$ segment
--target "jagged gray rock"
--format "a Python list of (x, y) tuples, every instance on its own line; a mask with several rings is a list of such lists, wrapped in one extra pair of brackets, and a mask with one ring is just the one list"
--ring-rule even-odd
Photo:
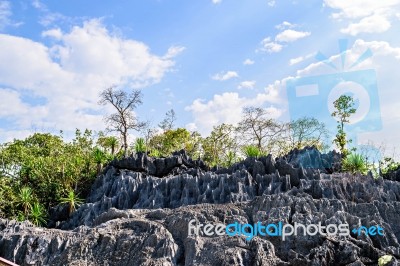
[[(95, 182), (87, 201), (70, 217), (65, 217), (63, 205), (53, 212), (53, 225), (65, 230), (37, 228), (28, 223), (0, 220), (0, 256), (23, 265), (272, 265), (376, 265), (379, 257), (388, 254), (394, 256), (390, 265), (397, 265), (400, 257), (400, 201), (400, 186), (399, 182), (380, 179), (375, 181), (371, 176), (331, 173), (332, 169), (339, 166), (340, 154), (323, 155), (310, 147), (276, 159), (268, 156), (257, 159), (250, 158), (227, 169), (217, 169), (210, 171), (199, 161), (193, 161), (182, 152), (158, 161), (149, 158), (143, 154), (117, 162), (113, 162)], [(269, 223), (283, 222), (292, 224), (296, 222), (330, 224), (346, 223), (356, 226), (382, 225), (386, 235), (377, 237), (352, 234), (348, 236), (290, 236), (284, 241), (277, 237), (254, 237), (250, 242), (239, 236), (188, 236), (188, 223), (193, 218), (202, 223), (221, 223), (226, 224), (238, 221), (252, 224), (258, 221)]]

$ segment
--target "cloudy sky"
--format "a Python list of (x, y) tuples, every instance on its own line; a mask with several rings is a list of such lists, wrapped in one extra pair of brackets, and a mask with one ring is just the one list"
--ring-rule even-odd
[[(332, 97), (340, 91), (352, 90), (362, 111), (354, 125), (358, 142), (384, 142), (390, 146), (398, 146), (398, 133), (400, 129), (399, 93), (400, 37), (400, 0), (289, 0), (256, 0), (244, 1), (226, 0), (172, 1), (162, 0), (128, 1), (61, 0), (55, 1), (33, 0), (0, 0), (0, 142), (22, 137), (38, 131), (57, 132), (62, 129), (68, 134), (78, 129), (104, 130), (102, 115), (113, 110), (97, 105), (99, 92), (112, 85), (118, 85), (125, 89), (136, 88), (143, 90), (144, 102), (137, 110), (137, 115), (144, 120), (151, 120), (156, 127), (168, 109), (174, 108), (178, 117), (177, 125), (208, 134), (213, 126), (224, 122), (235, 123), (240, 119), (241, 109), (246, 106), (259, 106), (267, 109), (273, 117), (285, 122), (306, 110), (306, 115), (326, 119)], [(286, 83), (301, 81), (306, 83), (293, 97)], [(339, 82), (343, 88), (327, 81), (331, 76), (338, 77), (347, 76)], [(374, 75), (369, 74), (363, 70), (372, 70)], [(333, 125), (335, 121), (327, 121)]]

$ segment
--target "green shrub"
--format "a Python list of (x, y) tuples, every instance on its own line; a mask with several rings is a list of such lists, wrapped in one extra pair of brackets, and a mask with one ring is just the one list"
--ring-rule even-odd
[(84, 202), (84, 200), (79, 198), (75, 193), (73, 190), (69, 190), (67, 196), (67, 197), (60, 198), (60, 203), (69, 205), (69, 215), (70, 215), (75, 211), (77, 207)]
[(380, 173), (384, 176), (390, 173), (391, 172), (395, 171), (400, 168), (400, 163), (394, 161), (394, 159), (389, 157), (385, 157), (382, 161), (379, 162)]
[(353, 153), (346, 156), (346, 157), (343, 161), (343, 170), (346, 171), (350, 172), (354, 174), (356, 173), (360, 173), (364, 175), (367, 174), (368, 169), (367, 166), (366, 160), (359, 154)]
[(225, 160), (223, 164), (225, 167), (229, 167), (233, 165), (233, 164), (238, 161), (236, 160), (238, 159), (235, 152), (231, 151), (229, 151), (226, 155), (226, 156)]
[(42, 205), (38, 203), (34, 203), (32, 207), (31, 212), (29, 218), (30, 221), (37, 226), (45, 225), (46, 223), (46, 219), (47, 215), (46, 210)]
[(243, 146), (243, 151), (246, 157), (259, 157), (261, 154), (261, 152), (259, 148), (253, 145)]
[(161, 152), (158, 150), (154, 149), (150, 152), (149, 156), (154, 157), (156, 157), (157, 158), (162, 156)]
[(146, 151), (146, 147), (145, 140), (142, 138), (137, 138), (135, 144), (135, 152), (138, 153), (142, 153)]

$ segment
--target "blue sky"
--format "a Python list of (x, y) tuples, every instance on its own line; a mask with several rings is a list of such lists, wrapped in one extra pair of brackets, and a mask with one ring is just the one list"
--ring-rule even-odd
[[(77, 128), (104, 129), (101, 115), (113, 111), (97, 105), (98, 92), (115, 83), (125, 88), (140, 88), (144, 95), (144, 104), (137, 109), (137, 115), (143, 119), (150, 119), (155, 127), (168, 109), (174, 108), (178, 117), (177, 125), (208, 134), (214, 125), (225, 122), (238, 123), (241, 109), (246, 106), (258, 106), (269, 109), (271, 117), (287, 122), (291, 117), (285, 84), (288, 79), (339, 73), (350, 69), (333, 69), (314, 58), (319, 50), (335, 64), (340, 64), (338, 39), (348, 39), (346, 62), (352, 63), (369, 48), (373, 55), (352, 70), (374, 69), (377, 74), (378, 103), (383, 127), (374, 130), (357, 133), (359, 142), (382, 142), (391, 147), (398, 145), (396, 133), (400, 128), (399, 102), (396, 98), (398, 79), (394, 73), (400, 69), (400, 0), (356, 0), (352, 1), (334, 0), (280, 1), (265, 0), (239, 1), (230, 0), (172, 1), (161, 0), (131, 1), (79, 1), (75, 0), (41, 1), (0, 1), (0, 141), (27, 136), (36, 131), (65, 131), (67, 135)], [(310, 116), (318, 116), (323, 108), (327, 108), (327, 99), (310, 100)]]

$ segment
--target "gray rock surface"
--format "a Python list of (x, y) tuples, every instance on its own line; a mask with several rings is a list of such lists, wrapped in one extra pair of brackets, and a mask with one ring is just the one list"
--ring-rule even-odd
[[(338, 154), (323, 155), (314, 149), (308, 148), (277, 159), (268, 156), (257, 159), (250, 158), (227, 169), (217, 169), (210, 171), (199, 161), (193, 161), (183, 153), (178, 153), (172, 157), (155, 160), (142, 155), (113, 162), (95, 182), (87, 201), (70, 217), (65, 216), (65, 207), (60, 207), (54, 212), (52, 224), (59, 229), (37, 228), (26, 222), (20, 223), (14, 221), (0, 220), (0, 256), (23, 265), (376, 265), (379, 257), (388, 254), (394, 256), (390, 265), (397, 265), (400, 257), (400, 183), (381, 179), (376, 181), (370, 176), (356, 176), (331, 172), (338, 166)], [(284, 242), (280, 237), (258, 236), (248, 241), (242, 236), (198, 236), (188, 235), (188, 222), (193, 218), (201, 223), (226, 224), (237, 222), (253, 224), (259, 221), (266, 223), (311, 223), (324, 225), (346, 223), (352, 226), (363, 226), (381, 225), (385, 231), (385, 236), (370, 236), (352, 234), (348, 236), (308, 236), (300, 235), (288, 237)]]

